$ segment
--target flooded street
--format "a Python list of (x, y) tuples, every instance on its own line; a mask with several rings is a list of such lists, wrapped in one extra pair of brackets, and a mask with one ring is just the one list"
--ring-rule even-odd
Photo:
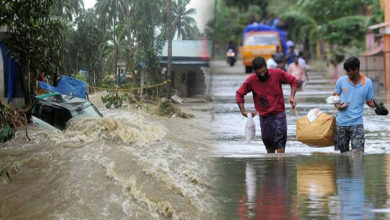
[[(317, 148), (309, 147), (297, 141), (295, 127), (296, 119), (290, 105), (286, 104), (286, 109), (288, 129), (288, 137), (285, 155), (267, 155), (261, 139), (258, 115), (254, 119), (256, 126), (256, 138), (247, 144), (244, 135), (246, 119), (241, 114), (235, 100), (235, 92), (249, 75), (243, 74), (244, 68), (239, 61), (235, 67), (230, 67), (223, 61), (213, 62), (214, 72), (212, 85), (215, 101), (215, 127), (214, 134), (217, 140), (213, 154), (217, 159), (217, 172), (218, 180), (216, 196), (220, 202), (219, 219), (292, 219), (319, 218), (342, 219), (382, 219), (390, 217), (390, 204), (389, 200), (390, 178), (389, 166), (390, 120), (388, 116), (377, 116), (372, 108), (365, 106), (364, 125), (366, 132), (365, 155), (340, 155), (333, 147)], [(328, 114), (333, 115), (337, 113), (333, 105), (325, 103), (325, 99), (333, 93), (335, 82), (327, 77), (325, 73), (325, 67), (312, 67), (308, 74), (310, 79), (296, 96), (298, 113), (299, 117), (304, 116), (310, 109), (317, 108)], [(245, 106), (247, 110), (254, 110), (252, 95), (248, 93)], [(290, 95), (290, 86), (283, 86), (285, 98)], [(381, 99), (387, 106), (385, 95), (375, 94), (375, 98)]]
[(0, 189), (0, 219), (171, 219), (214, 219), (213, 206), (215, 200), (210, 193), (211, 183), (209, 179), (213, 162), (208, 158), (210, 146), (206, 140), (201, 142), (196, 141), (210, 134), (208, 121), (202, 121), (204, 112), (194, 113), (196, 118), (189, 120), (178, 118), (163, 118), (132, 107), (123, 107), (119, 109), (105, 109), (98, 96), (91, 98), (104, 115), (104, 119), (90, 118), (72, 122), (66, 132), (47, 132), (31, 125), (28, 132), (33, 141), (26, 141), (22, 131), (18, 132), (15, 139), (3, 144), (0, 149), (0, 165), (9, 171), (12, 181), (8, 181), (5, 176), (1, 176)]

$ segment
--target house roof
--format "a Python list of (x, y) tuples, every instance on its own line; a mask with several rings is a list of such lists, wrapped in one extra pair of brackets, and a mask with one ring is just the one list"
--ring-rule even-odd
[(389, 25), (388, 23), (384, 22), (382, 23), (381, 23), (369, 26), (368, 29), (374, 30), (375, 29), (386, 27)]
[(374, 48), (370, 50), (366, 51), (361, 55), (363, 56), (373, 56), (378, 54), (382, 52), (383, 52), (383, 48), (381, 47), (376, 47), (378, 48)]
[[(201, 58), (206, 59), (204, 58), (210, 59), (211, 53), (211, 42), (207, 40), (174, 40), (172, 43), (172, 57), (174, 58), (178, 57), (185, 58)], [(162, 56), (163, 58), (168, 56), (168, 42), (166, 42), (163, 48), (162, 52)]]
[[(211, 55), (211, 42), (206, 40), (176, 40), (172, 42), (172, 64), (175, 65), (195, 66), (204, 67), (209, 67), (209, 63)], [(168, 42), (166, 42), (163, 48), (162, 52), (162, 56), (161, 65), (167, 65), (168, 49)]]

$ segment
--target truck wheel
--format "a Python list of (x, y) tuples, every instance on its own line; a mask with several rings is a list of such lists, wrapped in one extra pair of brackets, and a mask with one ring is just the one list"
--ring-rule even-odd
[(245, 66), (245, 73), (251, 73), (252, 71), (252, 67), (250, 66)]

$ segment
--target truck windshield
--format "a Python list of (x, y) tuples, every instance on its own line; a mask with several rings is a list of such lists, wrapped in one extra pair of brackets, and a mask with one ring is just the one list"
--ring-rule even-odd
[(279, 39), (277, 33), (254, 33), (256, 34), (251, 34), (246, 36), (245, 40), (244, 45), (249, 46), (253, 46), (272, 45), (279, 45)]

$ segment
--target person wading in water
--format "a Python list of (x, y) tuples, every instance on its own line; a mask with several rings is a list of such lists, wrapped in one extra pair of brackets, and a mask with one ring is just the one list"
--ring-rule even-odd
[(293, 76), (279, 69), (267, 68), (266, 63), (263, 57), (257, 57), (252, 62), (252, 66), (255, 71), (255, 74), (250, 75), (236, 92), (236, 100), (242, 115), (246, 117), (249, 114), (256, 115), (256, 112), (246, 112), (244, 105), (244, 97), (247, 93), (252, 92), (256, 111), (259, 112), (262, 137), (263, 142), (267, 150), (267, 153), (284, 153), (287, 139), (287, 125), (283, 92), (281, 84), (291, 84), (291, 93), (289, 101), (294, 110), (296, 105), (295, 96), (298, 85), (297, 79)]

